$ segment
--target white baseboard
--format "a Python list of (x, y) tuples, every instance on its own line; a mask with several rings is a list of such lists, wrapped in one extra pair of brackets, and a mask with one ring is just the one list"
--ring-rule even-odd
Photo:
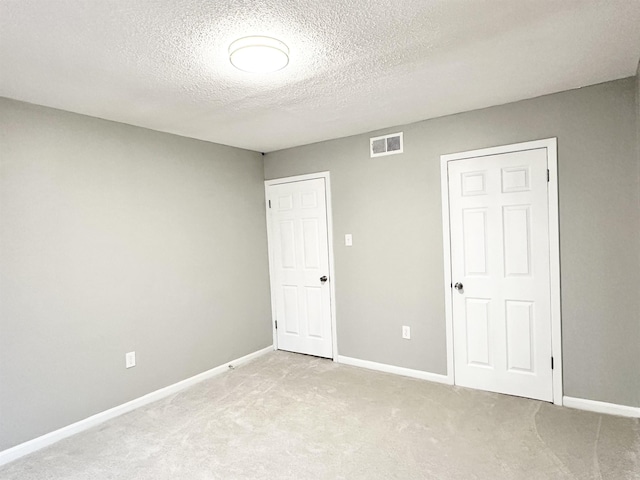
[(339, 363), (389, 373), (415, 378), (443, 384), (453, 385), (453, 379), (448, 376), (417, 370), (380, 363), (353, 358), (345, 356), (337, 356), (337, 362)]
[(190, 387), (198, 383), (216, 376), (229, 370), (230, 366), (237, 366), (274, 350), (272, 345), (194, 376), (155, 391), (77, 422), (5, 450), (0, 452), (0, 466), (43, 448), (75, 434), (86, 430), (116, 417)]
[(613, 415), (628, 417), (640, 418), (640, 408), (609, 403), (585, 399), (563, 396), (563, 405), (566, 407), (589, 411)]
[[(338, 356), (336, 362), (344, 364), (384, 372), (406, 376), (444, 384), (453, 385), (453, 379), (448, 376), (401, 367), (369, 361), (354, 358), (345, 356)], [(615, 404), (592, 400), (564, 396), (562, 399), (565, 407), (600, 413), (627, 417), (640, 418), (640, 407), (634, 407)]]

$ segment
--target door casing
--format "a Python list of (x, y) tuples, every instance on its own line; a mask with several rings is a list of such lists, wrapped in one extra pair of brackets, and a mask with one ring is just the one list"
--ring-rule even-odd
[(278, 350), (277, 332), (275, 327), (276, 315), (276, 300), (274, 290), (275, 281), (273, 252), (271, 219), (269, 213), (269, 187), (275, 185), (297, 182), (316, 179), (325, 179), (325, 185), (327, 225), (329, 264), (330, 310), (331, 315), (332, 345), (332, 360), (337, 363), (338, 355), (336, 324), (335, 283), (335, 275), (333, 247), (332, 206), (330, 180), (330, 173), (329, 171), (315, 173), (268, 180), (265, 181), (265, 208), (268, 242), (268, 248), (271, 302), (272, 318), (272, 330), (274, 350)]
[(458, 160), (537, 149), (546, 148), (547, 152), (547, 166), (549, 173), (548, 191), (550, 283), (551, 297), (550, 301), (551, 313), (552, 354), (554, 361), (554, 367), (552, 372), (553, 390), (553, 403), (559, 405), (563, 404), (561, 317), (560, 260), (559, 227), (557, 160), (557, 138), (552, 138), (450, 154), (441, 155), (441, 181), (444, 259), (444, 279), (447, 355), (447, 376), (450, 383), (455, 384), (454, 367), (453, 314), (453, 298), (451, 260), (451, 251), (449, 197), (448, 162)]

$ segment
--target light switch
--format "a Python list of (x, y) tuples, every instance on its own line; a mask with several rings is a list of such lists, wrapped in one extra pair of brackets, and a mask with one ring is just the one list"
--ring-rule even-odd
[(345, 246), (352, 246), (352, 234), (345, 234)]
[(126, 369), (131, 368), (136, 366), (136, 362), (135, 351), (134, 352), (130, 352), (126, 353), (125, 359)]

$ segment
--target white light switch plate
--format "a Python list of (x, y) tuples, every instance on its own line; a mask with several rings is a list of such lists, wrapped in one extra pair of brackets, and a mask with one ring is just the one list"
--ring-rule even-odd
[(135, 352), (129, 352), (127, 353), (126, 354), (126, 368), (130, 368), (135, 366), (136, 365)]
[(352, 246), (353, 244), (352, 238), (352, 234), (345, 234), (345, 246)]

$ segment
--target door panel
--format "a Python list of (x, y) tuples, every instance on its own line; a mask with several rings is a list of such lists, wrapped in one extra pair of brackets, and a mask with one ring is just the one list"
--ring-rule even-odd
[(489, 313), (490, 299), (465, 298), (466, 328), (466, 338), (467, 364), (488, 367), (492, 367), (491, 356), (491, 346), (490, 341), (491, 337), (490, 312)]
[(487, 275), (487, 248), (486, 221), (487, 213), (486, 209), (463, 209), (463, 216), (464, 256), (464, 263), (465, 271), (467, 276), (482, 276)]
[(297, 286), (293, 285), (282, 285), (282, 295), (283, 305), (280, 310), (282, 315), (280, 317), (284, 327), (285, 332), (290, 335), (299, 335), (300, 331), (299, 326), (298, 295)]
[(333, 354), (331, 329), (330, 280), (323, 282), (320, 277), (329, 276), (329, 257), (325, 181), (321, 179), (298, 181), (269, 186), (268, 191), (271, 206), (269, 210), (270, 232), (270, 246), (273, 253), (272, 261), (276, 318), (278, 325), (276, 332), (278, 349), (332, 358)]
[(452, 281), (464, 285), (459, 289), (453, 289), (453, 318), (455, 382), (459, 385), (550, 401), (553, 397), (551, 362), (551, 327), (548, 201), (547, 192), (547, 150), (540, 149), (450, 161), (448, 168)]
[(507, 366), (508, 370), (516, 370), (522, 372), (533, 372), (534, 361), (533, 357), (533, 353), (535, 349), (533, 334), (535, 329), (533, 315), (533, 302), (512, 301), (506, 300), (506, 307), (507, 350)]
[(503, 207), (503, 216), (504, 254), (505, 276), (515, 276), (530, 275), (530, 249), (531, 245), (530, 238), (530, 205), (519, 205), (517, 206), (507, 206)]

